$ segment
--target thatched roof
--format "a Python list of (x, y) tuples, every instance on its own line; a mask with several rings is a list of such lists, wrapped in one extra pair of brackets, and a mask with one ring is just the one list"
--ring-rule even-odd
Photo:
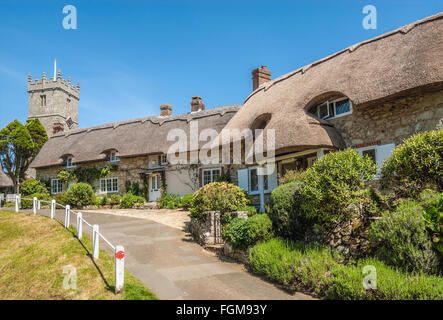
[(10, 177), (6, 175), (2, 169), (0, 167), (0, 187), (2, 188), (9, 187), (13, 187), (13, 183)]
[[(167, 142), (168, 133), (173, 129), (183, 129), (189, 137), (190, 122), (194, 121), (198, 123), (199, 132), (208, 128), (213, 129), (219, 132), (239, 109), (240, 105), (227, 106), (209, 109), (197, 112), (165, 117), (155, 116), (113, 123), (70, 131), (53, 136), (45, 144), (31, 165), (31, 167), (46, 167), (63, 164), (63, 156), (73, 156), (73, 163), (77, 163), (102, 160), (106, 158), (106, 151), (114, 149), (119, 157), (131, 157), (150, 154), (167, 153), (169, 146), (175, 142)], [(199, 148), (206, 142), (201, 142)]]
[(306, 110), (316, 102), (330, 95), (343, 95), (349, 97), (355, 107), (392, 96), (416, 88), (428, 88), (441, 89), (443, 82), (443, 12), (369, 40), (359, 43), (306, 66), (263, 84), (250, 94), (241, 109), (229, 122), (225, 129), (241, 129), (250, 128), (256, 118), (264, 114), (270, 114), (271, 118), (266, 129), (275, 129), (276, 150), (286, 151), (311, 147), (340, 147), (344, 145), (339, 133), (331, 124), (308, 114)]

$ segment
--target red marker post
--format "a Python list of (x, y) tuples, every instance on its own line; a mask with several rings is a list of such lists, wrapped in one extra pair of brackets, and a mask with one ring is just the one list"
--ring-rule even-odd
[(123, 290), (124, 284), (124, 264), (125, 256), (124, 247), (122, 246), (116, 246), (115, 251), (115, 293), (118, 293)]

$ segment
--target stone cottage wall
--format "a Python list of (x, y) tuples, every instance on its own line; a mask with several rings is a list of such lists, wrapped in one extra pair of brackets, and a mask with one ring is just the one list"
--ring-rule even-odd
[(443, 91), (427, 93), (403, 98), (390, 102), (364, 108), (354, 108), (352, 114), (337, 118), (327, 120), (336, 126), (348, 146), (357, 146), (368, 143), (374, 143), (385, 144), (394, 142), (396, 145), (401, 143), (405, 139), (418, 132), (429, 131), (435, 129), (437, 125), (443, 117)]

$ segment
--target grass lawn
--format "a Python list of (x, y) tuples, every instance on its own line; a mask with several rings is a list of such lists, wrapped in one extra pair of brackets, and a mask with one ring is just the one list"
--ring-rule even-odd
[[(84, 300), (88, 299), (101, 300), (157, 300), (156, 296), (131, 274), (125, 269), (125, 284), (124, 291), (119, 295), (114, 295), (114, 260), (104, 250), (100, 250), (100, 258), (95, 261), (91, 258), (90, 253), (92, 242), (84, 233), (81, 242), (75, 237), (75, 229), (66, 230), (58, 221), (41, 216), (7, 211), (0, 211), (0, 299), (40, 299), (44, 300), (65, 299)], [(64, 289), (63, 282), (66, 275), (62, 272), (67, 265), (75, 267), (77, 276), (76, 289)]]

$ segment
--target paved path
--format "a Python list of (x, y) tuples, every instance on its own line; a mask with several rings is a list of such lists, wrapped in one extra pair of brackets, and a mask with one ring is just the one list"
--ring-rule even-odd
[[(223, 261), (214, 254), (206, 251), (192, 240), (188, 234), (179, 229), (170, 227), (150, 220), (99, 213), (84, 213), (83, 216), (90, 224), (99, 224), (101, 233), (114, 244), (124, 245), (126, 253), (126, 267), (161, 299), (212, 299), (216, 300), (247, 299), (273, 300), (278, 299), (311, 299), (311, 297), (300, 293), (291, 295), (247, 272), (241, 264)], [(56, 210), (56, 218), (62, 221), (64, 220), (64, 212)], [(85, 233), (91, 233), (90, 228), (84, 224), (83, 229)], [(71, 215), (71, 223), (74, 227), (76, 223), (73, 215)], [(48, 215), (48, 210), (41, 210), (39, 214)], [(105, 248), (106, 244), (101, 240), (100, 248)]]

